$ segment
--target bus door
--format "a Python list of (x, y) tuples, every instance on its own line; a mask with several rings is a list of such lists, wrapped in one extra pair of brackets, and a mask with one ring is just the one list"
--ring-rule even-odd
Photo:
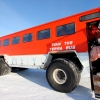
[[(100, 9), (98, 9), (93, 11), (87, 12), (89, 13), (80, 17), (80, 22), (86, 23), (87, 28), (86, 32), (87, 31), (88, 47), (89, 57), (90, 65), (90, 69), (91, 87), (95, 94), (95, 97), (100, 98), (100, 57), (97, 56), (98, 54), (99, 51), (100, 53), (100, 49), (99, 48), (97, 53), (96, 51), (98, 46), (100, 46), (100, 44), (98, 44), (97, 38), (98, 36), (94, 34), (97, 33), (98, 30), (100, 30)], [(96, 56), (94, 56), (95, 54)], [(100, 37), (100, 34), (99, 35)]]
[(95, 97), (100, 98), (100, 57), (96, 55), (99, 55), (100, 53), (100, 43), (98, 42), (98, 38), (100, 38), (100, 20), (95, 20), (97, 21), (94, 21), (87, 23), (87, 28), (88, 42), (88, 48), (90, 49), (88, 49), (90, 57), (90, 62), (91, 68), (90, 66), (91, 81), (91, 85), (93, 91), (94, 89)]

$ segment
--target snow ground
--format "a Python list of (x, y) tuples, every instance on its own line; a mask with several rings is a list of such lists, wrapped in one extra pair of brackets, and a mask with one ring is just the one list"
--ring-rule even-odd
[(79, 85), (75, 90), (70, 93), (62, 93), (55, 91), (51, 88), (47, 82), (45, 74), (45, 72), (44, 70), (34, 69), (27, 69), (29, 70), (21, 71), (17, 71), (19, 70), (14, 71), (7, 75), (3, 76), (0, 77), (0, 100), (98, 100), (93, 97), (93, 93), (90, 88), (91, 88), (90, 82), (90, 78), (88, 77), (82, 77)]

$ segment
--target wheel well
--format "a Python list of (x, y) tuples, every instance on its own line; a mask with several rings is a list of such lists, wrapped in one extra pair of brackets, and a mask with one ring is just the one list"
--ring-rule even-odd
[(66, 58), (74, 62), (77, 66), (80, 71), (84, 70), (83, 69), (83, 67), (77, 56), (74, 52), (67, 52), (69, 53), (65, 53), (55, 54), (51, 54), (52, 56), (52, 60), (51, 61), (58, 58)]
[(4, 56), (0, 56), (0, 58), (4, 59), (5, 60)]

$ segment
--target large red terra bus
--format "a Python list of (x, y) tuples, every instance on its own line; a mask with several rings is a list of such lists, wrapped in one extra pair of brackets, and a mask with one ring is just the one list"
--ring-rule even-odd
[(92, 90), (94, 90), (97, 98), (98, 96), (99, 98), (100, 87), (96, 85), (95, 86), (95, 81), (100, 81), (100, 77), (96, 74), (94, 74), (93, 69), (92, 63), (89, 58), (90, 50), (88, 49), (90, 46), (90, 42), (87, 37), (88, 31), (87, 33), (88, 27), (88, 25), (92, 23), (92, 22), (96, 22), (99, 26), (100, 24), (100, 7), (94, 9), (77, 14), (57, 20), (44, 24), (37, 26), (24, 30), (11, 34), (1, 37), (0, 38), (0, 75), (7, 74), (10, 70), (10, 68), (4, 67), (5, 63), (11, 67), (16, 67), (20, 69), (31, 68), (37, 67), (38, 68), (44, 69), (46, 70), (46, 74), (47, 80), (51, 87), (55, 90), (61, 92), (69, 92), (73, 90), (79, 83), (81, 74), (82, 76), (87, 76), (91, 75), (91, 84)]

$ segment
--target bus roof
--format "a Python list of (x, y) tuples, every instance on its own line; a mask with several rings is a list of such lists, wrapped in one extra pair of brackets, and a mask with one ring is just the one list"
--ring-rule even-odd
[(31, 27), (26, 29), (22, 30), (9, 34), (2, 36), (0, 38), (14, 34), (20, 32), (32, 29), (38, 27), (39, 27), (52, 23), (62, 20), (66, 19), (67, 17), (67, 19), (73, 17), (77, 16), (81, 15), (79, 16), (85, 15), (89, 13), (95, 11), (93, 12), (98, 11), (100, 11), (100, 7), (99, 7), (89, 10), (84, 11), (79, 13), (68, 16), (66, 16), (66, 17), (55, 20), (42, 24)]

